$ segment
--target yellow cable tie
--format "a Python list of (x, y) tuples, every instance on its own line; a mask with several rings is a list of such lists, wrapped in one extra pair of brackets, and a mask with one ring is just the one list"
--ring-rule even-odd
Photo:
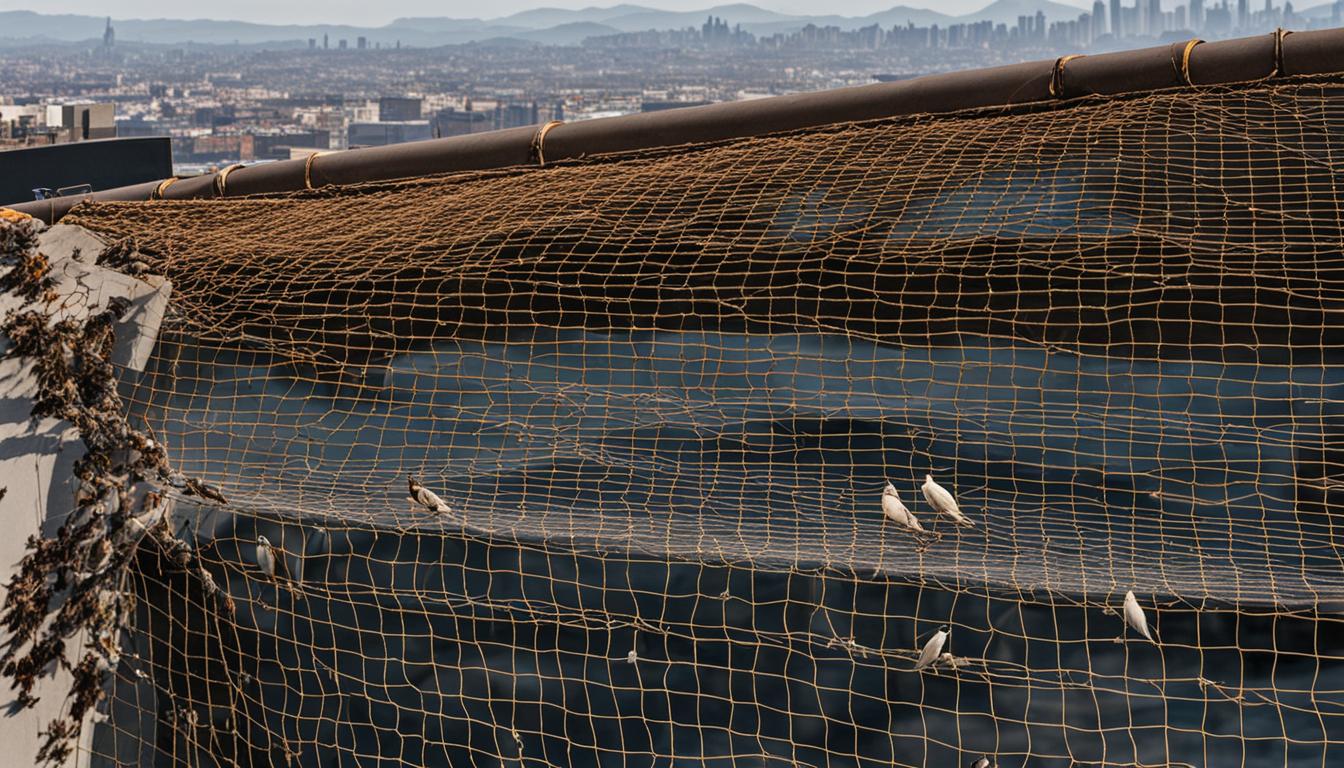
[(304, 173), (304, 184), (306, 189), (310, 190), (315, 189), (312, 182), (312, 170), (315, 159), (321, 155), (331, 154), (331, 151), (316, 151), (309, 154), (305, 160)]
[(1204, 41), (1198, 38), (1193, 38), (1185, 43), (1179, 62), (1177, 65), (1177, 70), (1184, 84), (1188, 86), (1193, 86), (1190, 69), (1190, 59), (1193, 49)]
[(236, 163), (226, 167), (217, 173), (214, 182), (214, 186), (216, 197), (225, 197), (227, 179), (228, 175), (239, 168), (244, 167), (242, 163)]
[(539, 166), (543, 166), (545, 162), (544, 157), (544, 140), (547, 133), (554, 128), (563, 124), (563, 121), (557, 120), (552, 120), (543, 125), (539, 128), (532, 141), (531, 146), (531, 153)]
[(164, 200), (164, 194), (168, 188), (170, 186), (180, 178), (176, 176), (172, 176), (160, 182), (152, 194), (150, 200)]
[(1069, 61), (1084, 56), (1080, 54), (1073, 54), (1060, 57), (1055, 61), (1049, 85), (1049, 93), (1052, 98), (1063, 98), (1063, 81), (1064, 67)]
[(1281, 75), (1283, 71), (1283, 43), (1284, 39), (1287, 35), (1291, 34), (1291, 30), (1286, 30), (1279, 26), (1274, 33), (1274, 50), (1273, 54), (1274, 58), (1272, 72), (1264, 79), (1269, 79), (1277, 77)]

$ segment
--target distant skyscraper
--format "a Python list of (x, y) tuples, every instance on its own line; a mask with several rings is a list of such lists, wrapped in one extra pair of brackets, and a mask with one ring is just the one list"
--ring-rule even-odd
[(1043, 11), (1037, 10), (1035, 17), (1034, 31), (1038, 39), (1045, 39), (1047, 28)]
[(1204, 25), (1205, 18), (1204, 13), (1204, 4), (1203, 0), (1190, 0), (1189, 7), (1189, 22), (1191, 27), (1196, 30), (1201, 29)]
[(1110, 0), (1111, 28), (1112, 33), (1115, 37), (1120, 38), (1124, 36), (1125, 32), (1122, 25), (1123, 15), (1121, 0)]
[(324, 50), (329, 49), (329, 42), (328, 35), (324, 33), (323, 38), (322, 46)]
[(1106, 33), (1106, 8), (1104, 0), (1095, 0), (1093, 4), (1091, 16), (1091, 36), (1094, 40), (1102, 36)]
[(108, 17), (106, 21), (106, 25), (103, 37), (103, 48), (109, 50), (115, 46), (115, 33), (111, 23), (110, 17)]
[(1161, 0), (1148, 0), (1148, 34), (1154, 36), (1161, 35), (1164, 30), (1164, 16), (1161, 5)]
[(1249, 26), (1249, 4), (1248, 0), (1238, 0), (1237, 25), (1239, 29), (1244, 29)]

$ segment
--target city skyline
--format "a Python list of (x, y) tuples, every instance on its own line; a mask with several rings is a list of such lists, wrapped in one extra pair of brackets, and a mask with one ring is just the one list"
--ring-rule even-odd
[[(67, 14), (110, 16), (115, 20), (203, 20), (285, 25), (342, 24), (374, 27), (385, 26), (397, 20), (417, 17), (499, 21), (521, 12), (555, 9), (566, 10), (606, 9), (625, 5), (670, 12), (688, 12), (714, 9), (700, 0), (661, 0), (631, 3), (604, 3), (588, 0), (505, 0), (491, 4), (485, 14), (478, 3), (452, 1), (408, 0), (379, 4), (329, 3), (318, 0), (297, 0), (282, 5), (258, 0), (235, 0), (229, 4), (227, 13), (220, 13), (218, 4), (166, 3), (159, 0), (56, 0), (35, 5), (29, 0), (0, 0), (0, 11), (32, 11), (50, 15)], [(899, 8), (931, 11), (951, 16), (971, 15), (993, 4), (994, 0), (844, 0), (823, 4), (813, 0), (767, 0), (750, 4), (756, 8), (794, 16), (815, 16), (826, 15), (859, 17)], [(1083, 12), (1091, 9), (1093, 0), (1052, 0)], [(1299, 12), (1331, 4), (1331, 0), (1306, 0), (1293, 4)], [(1165, 12), (1187, 4), (1184, 0), (1156, 0)], [(1033, 0), (1022, 0), (1019, 4), (1026, 6), (1037, 5)], [(1283, 0), (1274, 0), (1275, 7), (1283, 7)], [(1261, 3), (1251, 2), (1252, 9), (1258, 10)]]

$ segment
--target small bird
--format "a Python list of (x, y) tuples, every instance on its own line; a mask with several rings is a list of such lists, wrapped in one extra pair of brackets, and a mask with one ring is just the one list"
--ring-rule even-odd
[(266, 576), (271, 579), (288, 579), (288, 569), (283, 550), (273, 546), (265, 535), (259, 535), (257, 539), (256, 556), (257, 565)]
[(208, 500), (214, 501), (220, 504), (227, 504), (227, 499), (217, 488), (191, 477), (186, 477), (184, 492), (188, 495), (195, 495)]
[(995, 768), (995, 765), (991, 759), (987, 756), (982, 756), (970, 764), (970, 768)]
[(1153, 641), (1144, 611), (1138, 603), (1133, 591), (1126, 591), (1123, 607), (1123, 615), (1127, 624), (1151, 642)]
[(936, 632), (925, 645), (914, 668), (917, 671), (930, 667), (938, 659), (949, 636), (950, 630), (949, 626), (943, 626)]
[(962, 514), (956, 501), (951, 493), (934, 481), (932, 474), (926, 474), (926, 479), (921, 488), (926, 500), (935, 511), (951, 518), (959, 525), (970, 526), (974, 525), (969, 519)]
[(901, 501), (894, 485), (888, 482), (883, 492), (882, 501), (882, 510), (885, 516), (890, 520), (918, 532), (924, 532), (924, 529), (914, 515)]
[(636, 650), (632, 649), (628, 653), (626, 657), (626, 662), (629, 664), (635, 664), (638, 662), (639, 658)]
[(411, 500), (432, 512), (447, 514), (452, 512), (452, 508), (436, 494), (421, 484), (414, 476), (408, 475), (407, 477)]

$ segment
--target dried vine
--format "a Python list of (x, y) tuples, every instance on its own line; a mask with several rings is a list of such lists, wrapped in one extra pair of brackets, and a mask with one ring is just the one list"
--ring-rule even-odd
[[(196, 574), (225, 609), (233, 611), (232, 601), (193, 559), (190, 546), (173, 535), (165, 498), (156, 491), (135, 493), (137, 485), (149, 479), (165, 481), (200, 496), (203, 484), (171, 471), (163, 446), (129, 425), (117, 389), (112, 354), (115, 324), (129, 308), (129, 301), (117, 297), (83, 321), (67, 318), (53, 322), (51, 307), (56, 300), (49, 262), (38, 250), (39, 224), (31, 220), (0, 221), (0, 267), (10, 268), (0, 279), (0, 290), (22, 298), (24, 304), (5, 319), (1, 329), (11, 344), (5, 355), (30, 361), (37, 384), (32, 418), (55, 417), (73, 424), (87, 451), (73, 466), (78, 485), (73, 510), (52, 537), (32, 536), (27, 543), (28, 552), (9, 584), (0, 624), (9, 633), (0, 656), (0, 673), (12, 681), (19, 709), (32, 707), (38, 700), (33, 692), (38, 680), (58, 667), (72, 673), (67, 711), (45, 727), (37, 761), (56, 765), (68, 759), (85, 717), (105, 695), (106, 678), (119, 664), (119, 646), (134, 604), (126, 587), (128, 568), (142, 544), (150, 543), (180, 567)], [(67, 652), (69, 641), (83, 632), (90, 641), (73, 662)]]

